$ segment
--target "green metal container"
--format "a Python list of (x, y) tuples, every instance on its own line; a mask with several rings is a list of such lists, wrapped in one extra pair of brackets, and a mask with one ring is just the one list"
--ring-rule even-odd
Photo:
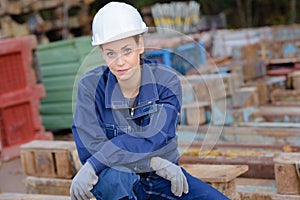
[(46, 128), (48, 130), (66, 129), (71, 127), (73, 116), (72, 106), (75, 102), (77, 93), (76, 89), (77, 83), (81, 76), (88, 71), (96, 67), (105, 63), (98, 48), (91, 46), (91, 37), (87, 36), (67, 40), (59, 41), (44, 45), (39, 45), (37, 51), (38, 61), (40, 65), (40, 69), (43, 83), (46, 89), (46, 98), (42, 99), (41, 104), (40, 112), (42, 116), (43, 124)]

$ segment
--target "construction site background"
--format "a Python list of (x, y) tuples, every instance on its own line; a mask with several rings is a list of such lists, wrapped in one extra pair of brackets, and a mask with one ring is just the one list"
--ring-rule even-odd
[[(299, 3), (295, 0), (261, 1), (241, 0), (209, 1), (140, 1), (127, 1), (138, 8), (145, 22), (150, 28), (145, 37), (147, 47), (144, 56), (156, 59), (178, 71), (183, 88), (183, 103), (177, 132), (179, 140), (179, 149), (182, 153), (180, 164), (184, 165), (196, 176), (206, 181), (235, 200), (246, 199), (254, 200), (267, 199), (300, 199), (300, 125), (300, 23)], [(0, 171), (0, 199), (19, 199), (17, 194), (5, 196), (5, 193), (12, 193), (48, 195), (63, 195), (62, 199), (68, 196), (70, 183), (80, 166), (70, 128), (73, 116), (73, 90), (80, 73), (104, 63), (103, 57), (91, 47), (91, 23), (95, 12), (109, 1), (90, 0), (0, 0)], [(89, 65), (88, 69), (81, 69), (82, 64)], [(204, 167), (207, 173), (200, 173)], [(88, 63), (86, 57), (92, 58)], [(47, 140), (42, 143), (36, 140)]]

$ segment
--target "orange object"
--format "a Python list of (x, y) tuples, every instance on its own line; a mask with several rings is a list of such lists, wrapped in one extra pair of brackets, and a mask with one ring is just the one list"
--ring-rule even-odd
[(40, 99), (45, 96), (45, 90), (42, 84), (37, 84), (34, 70), (32, 66), (33, 62), (33, 52), (37, 46), (37, 41), (35, 36), (27, 36), (18, 38), (3, 40), (0, 41), (0, 147), (1, 155), (0, 160), (7, 160), (17, 156), (19, 156), (19, 146), (24, 143), (34, 139), (52, 139), (52, 135), (50, 133), (46, 133), (42, 123), (41, 117), (39, 113)]

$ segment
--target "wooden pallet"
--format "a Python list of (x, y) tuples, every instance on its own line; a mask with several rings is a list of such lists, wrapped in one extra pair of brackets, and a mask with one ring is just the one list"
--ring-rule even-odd
[[(61, 37), (64, 39), (72, 38), (74, 34), (88, 35), (90, 32), (90, 27), (86, 26), (92, 21), (89, 11), (89, 5), (95, 0), (45, 0), (41, 1), (33, 0), (0, 0), (0, 18), (1, 38), (9, 38), (27, 35), (30, 33), (34, 33), (38, 36), (39, 42), (47, 43), (50, 39), (57, 40), (57, 38), (50, 38), (56, 34), (49, 36), (48, 32), (52, 31), (57, 33), (57, 37)], [(13, 20), (11, 17), (12, 15), (16, 17)], [(23, 19), (31, 19), (26, 22)], [(74, 32), (75, 29), (81, 33)], [(49, 39), (46, 39), (46, 34), (49, 38)]]
[(248, 166), (246, 165), (216, 165), (194, 164), (185, 164), (181, 166), (188, 171), (187, 172), (203, 181), (208, 183), (228, 197), (233, 200), (240, 200), (240, 198), (236, 191), (236, 186), (235, 179), (239, 176), (244, 173), (248, 170)]
[(36, 140), (21, 146), (21, 159), (24, 171), (26, 175), (31, 176), (43, 177), (58, 178), (72, 178), (76, 174), (80, 167), (80, 164), (75, 144), (73, 141), (46, 141)]

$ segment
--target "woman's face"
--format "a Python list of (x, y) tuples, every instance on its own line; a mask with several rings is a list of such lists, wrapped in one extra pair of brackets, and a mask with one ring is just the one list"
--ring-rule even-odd
[(103, 57), (110, 70), (116, 77), (118, 81), (122, 81), (133, 80), (136, 78), (140, 78), (141, 69), (140, 64), (140, 56), (144, 51), (144, 44), (142, 39), (140, 36), (138, 43), (134, 37), (131, 37), (123, 39), (104, 44), (101, 46)]

